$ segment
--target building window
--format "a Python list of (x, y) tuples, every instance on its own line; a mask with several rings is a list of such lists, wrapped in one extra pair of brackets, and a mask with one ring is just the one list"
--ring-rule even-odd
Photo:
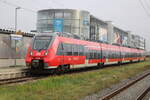
[(55, 12), (55, 18), (63, 18), (63, 13), (61, 12)]
[(48, 20), (49, 19), (53, 19), (54, 17), (54, 12), (49, 12)]
[(40, 12), (38, 16), (38, 19), (48, 19), (49, 13), (47, 12)]
[(66, 12), (65, 14), (64, 12), (64, 18), (70, 19), (71, 17), (71, 13)]

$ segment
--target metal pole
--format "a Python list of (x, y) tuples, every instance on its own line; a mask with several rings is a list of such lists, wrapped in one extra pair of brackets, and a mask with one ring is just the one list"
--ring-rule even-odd
[(15, 34), (17, 30), (17, 8), (15, 8)]
[[(21, 8), (20, 7), (16, 7), (15, 10), (15, 35), (17, 32), (17, 10)], [(16, 65), (17, 54), (16, 49), (16, 39), (15, 41), (15, 67)]]

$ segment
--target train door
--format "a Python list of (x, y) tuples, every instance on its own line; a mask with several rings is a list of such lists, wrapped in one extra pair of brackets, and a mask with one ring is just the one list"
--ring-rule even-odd
[(59, 61), (60, 59), (60, 65), (63, 65), (64, 63), (64, 53), (65, 55), (63, 43), (60, 43), (58, 49), (58, 51), (61, 51), (59, 52), (61, 56), (60, 55)]
[(73, 56), (72, 48), (72, 44), (66, 43), (64, 43), (63, 46), (63, 60), (64, 64), (70, 65), (71, 63), (72, 65), (72, 57), (73, 59), (72, 54)]
[(89, 61), (90, 55), (90, 54), (89, 50), (85, 45), (84, 50), (85, 59), (85, 63), (87, 66)]
[(102, 53), (103, 55), (101, 44), (100, 45), (100, 49), (99, 54), (100, 52), (99, 58), (101, 63), (103, 63), (102, 58), (103, 60)]
[(107, 60), (107, 50), (103, 48), (106, 46), (102, 45), (101, 54), (102, 63), (103, 63), (107, 62), (108, 58)]
[(119, 51), (118, 51), (119, 53), (119, 57), (118, 57), (120, 61), (121, 63), (122, 61), (122, 57), (123, 59), (122, 54), (122, 52), (121, 47), (118, 47)]

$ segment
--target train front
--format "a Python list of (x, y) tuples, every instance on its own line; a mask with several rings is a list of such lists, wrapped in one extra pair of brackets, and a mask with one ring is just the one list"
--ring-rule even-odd
[(51, 56), (50, 52), (53, 51), (51, 47), (52, 44), (54, 40), (55, 36), (54, 36), (47, 34), (40, 34), (36, 35), (33, 39), (33, 41), (31, 45), (28, 49), (28, 51), (26, 55), (26, 65), (33, 70), (42, 70), (47, 68), (48, 66), (49, 68), (49, 62), (52, 56)]

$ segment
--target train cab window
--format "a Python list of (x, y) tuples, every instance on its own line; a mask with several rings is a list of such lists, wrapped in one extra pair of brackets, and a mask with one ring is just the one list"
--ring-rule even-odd
[(52, 36), (36, 36), (34, 40), (33, 47), (34, 50), (40, 50), (38, 51), (45, 49), (43, 50), (48, 49), (49, 45), (50, 45), (52, 40)]

